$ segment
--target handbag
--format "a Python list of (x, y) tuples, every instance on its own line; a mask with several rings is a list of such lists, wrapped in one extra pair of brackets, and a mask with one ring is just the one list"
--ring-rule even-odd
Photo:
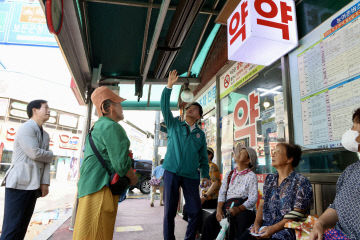
[(156, 186), (154, 187), (160, 186), (160, 185), (162, 181), (162, 180), (154, 178), (152, 178), (149, 182), (149, 184), (152, 186)]
[(89, 133), (89, 142), (92, 149), (97, 158), (102, 165), (106, 170), (110, 177), (110, 181), (107, 185), (110, 189), (113, 195), (121, 195), (126, 192), (129, 187), (130, 181), (128, 177), (124, 176), (125, 177), (121, 177), (116, 173), (112, 173), (111, 171), (106, 164), (105, 161), (98, 151), (93, 141), (91, 133), (93, 129), (92, 127)]
[[(297, 240), (305, 240), (309, 239), (310, 235), (310, 234), (317, 219), (316, 217), (309, 215), (305, 217), (305, 215), (301, 216), (302, 215), (298, 213), (300, 212), (292, 211), (290, 212), (284, 216), (284, 219), (293, 219), (285, 224), (285, 228), (293, 229), (295, 231), (296, 239)], [(326, 239), (325, 236), (324, 239)]]

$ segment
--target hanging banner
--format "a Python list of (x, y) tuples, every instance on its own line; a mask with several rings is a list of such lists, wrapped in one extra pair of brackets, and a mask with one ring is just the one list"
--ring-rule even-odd
[(259, 71), (263, 69), (265, 67), (252, 64), (239, 62), (237, 62), (233, 64), (231, 68), (227, 70), (224, 74), (220, 76), (220, 99), (224, 98), (226, 96), (237, 88), (247, 83), (253, 79)]

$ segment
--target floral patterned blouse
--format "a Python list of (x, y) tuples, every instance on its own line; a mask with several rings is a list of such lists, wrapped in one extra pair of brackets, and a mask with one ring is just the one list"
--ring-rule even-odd
[[(298, 209), (305, 210), (308, 214), (313, 200), (313, 196), (312, 187), (309, 180), (305, 177), (297, 172), (293, 171), (288, 177), (283, 180), (279, 187), (278, 184), (278, 174), (269, 174), (266, 178), (263, 189), (264, 196), (263, 219), (263, 226), (271, 226), (283, 220), (284, 215), (296, 208)], [(273, 238), (284, 240), (295, 240), (296, 238), (293, 230), (288, 229), (284, 229), (272, 235)]]
[(337, 183), (335, 200), (329, 207), (335, 209), (338, 216), (338, 222), (335, 229), (342, 231), (348, 238), (353, 239), (360, 239), (360, 212), (359, 208), (360, 204), (360, 165), (360, 161), (357, 162), (347, 167), (343, 173), (339, 178)]

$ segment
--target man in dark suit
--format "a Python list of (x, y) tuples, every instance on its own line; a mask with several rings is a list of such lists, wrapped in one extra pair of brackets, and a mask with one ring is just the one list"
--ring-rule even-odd
[(29, 120), (22, 125), (18, 130), (15, 138), (13, 155), (12, 156), (12, 164), (10, 168), (7, 172), (3, 181), (2, 186), (6, 186), (5, 193), (5, 198), (4, 217), (1, 236), (0, 240), (11, 239), (24, 239), (29, 223), (35, 207), (36, 201), (38, 197), (45, 197), (49, 192), (48, 188), (50, 183), (50, 164), (53, 158), (53, 154), (49, 149), (49, 135), (43, 130), (42, 125), (50, 118), (50, 110), (46, 100), (34, 100), (28, 104), (27, 109)]

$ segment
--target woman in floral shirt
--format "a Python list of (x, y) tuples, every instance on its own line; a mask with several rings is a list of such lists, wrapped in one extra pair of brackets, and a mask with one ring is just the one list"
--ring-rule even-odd
[[(299, 163), (301, 155), (301, 149), (298, 145), (294, 145), (285, 143), (279, 143), (272, 154), (272, 166), (276, 168), (277, 172), (276, 174), (269, 174), (265, 181), (263, 189), (264, 197), (260, 204), (255, 221), (252, 227), (241, 236), (239, 240), (260, 239), (296, 240), (296, 237), (294, 231), (290, 229), (284, 229), (284, 225), (288, 220), (283, 217), (291, 211), (297, 211), (305, 214), (309, 213), (313, 198), (312, 188), (309, 180), (300, 174), (294, 171), (294, 169)], [(256, 239), (253, 235), (257, 234)]]

